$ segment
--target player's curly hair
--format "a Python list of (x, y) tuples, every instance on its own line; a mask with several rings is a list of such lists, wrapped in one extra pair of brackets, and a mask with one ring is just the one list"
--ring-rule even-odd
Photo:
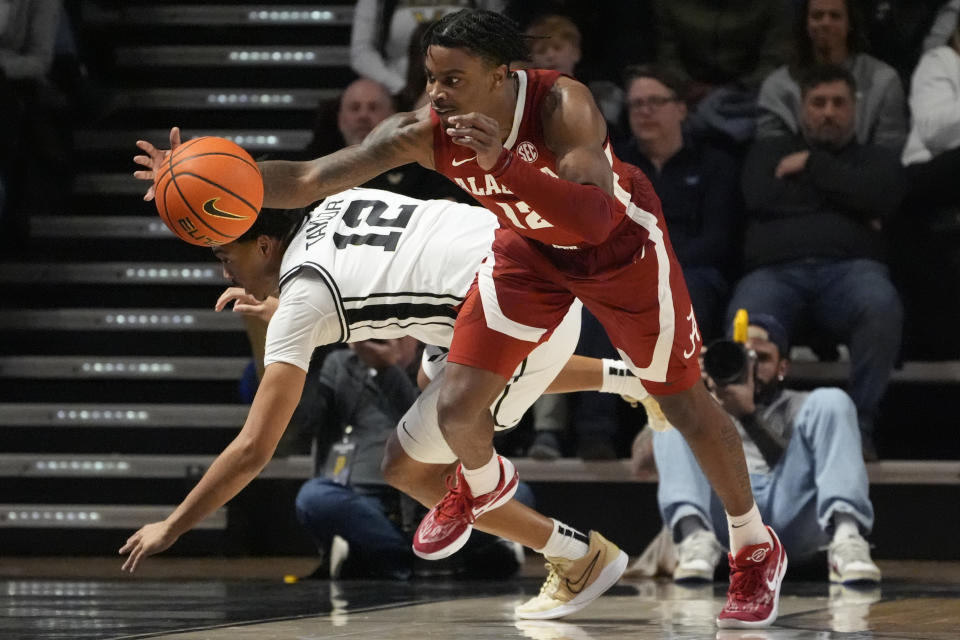
[(301, 209), (287, 210), (264, 208), (260, 211), (253, 225), (245, 232), (231, 242), (238, 243), (252, 242), (262, 235), (279, 239), (286, 242), (299, 228), (305, 217), (313, 206)]
[(425, 31), (421, 40), (421, 48), (424, 54), (429, 46), (434, 45), (450, 48), (461, 48), (466, 49), (494, 66), (505, 64), (509, 66), (512, 62), (529, 60), (528, 37), (523, 34), (516, 22), (508, 17), (494, 11), (475, 9), (465, 9), (444, 16), (432, 25)]

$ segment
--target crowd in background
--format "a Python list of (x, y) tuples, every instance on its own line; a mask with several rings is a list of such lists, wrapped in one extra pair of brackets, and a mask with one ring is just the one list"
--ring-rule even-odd
[[(657, 0), (598, 8), (587, 2), (391, 2), (359, 0), (350, 44), (352, 65), (361, 80), (350, 85), (337, 105), (339, 125), (317, 128), (313, 155), (363, 138), (344, 129), (367, 132), (388, 113), (426, 104), (418, 40), (425, 22), (466, 6), (504, 11), (516, 19), (530, 37), (531, 67), (558, 69), (586, 83), (605, 117), (617, 155), (645, 171), (660, 196), (674, 249), (683, 268), (705, 344), (728, 333), (736, 309), (776, 315), (795, 345), (807, 345), (819, 359), (850, 358), (848, 389), (856, 405), (865, 458), (875, 459), (874, 431), (879, 406), (894, 366), (908, 353), (915, 358), (956, 357), (960, 350), (949, 338), (927, 343), (925, 329), (956, 306), (960, 257), (953, 241), (960, 198), (950, 174), (960, 121), (960, 61), (957, 17), (960, 1), (884, 2), (873, 0), (825, 0), (741, 1), (720, 5), (702, 0)], [(568, 454), (600, 460), (627, 455), (642, 414), (609, 395), (584, 393), (541, 398), (528, 418), (534, 429), (517, 438), (519, 450), (545, 460)], [(436, 174), (413, 168), (419, 179), (408, 191), (399, 185), (399, 174), (376, 184), (421, 197), (446, 197), (469, 201), (469, 195), (435, 183)], [(849, 84), (851, 102), (845, 116), (827, 96), (805, 110), (806, 85), (818, 79)], [(579, 354), (615, 358), (613, 347), (594, 318), (586, 310)]]

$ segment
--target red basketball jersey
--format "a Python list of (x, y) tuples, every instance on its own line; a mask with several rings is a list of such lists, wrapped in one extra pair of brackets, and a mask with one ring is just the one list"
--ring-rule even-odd
[[(502, 225), (513, 229), (525, 236), (546, 244), (567, 248), (584, 246), (583, 240), (573, 233), (556, 228), (477, 164), (474, 150), (453, 143), (437, 114), (431, 108), (431, 120), (433, 124), (435, 169), (452, 180), (498, 217)], [(545, 144), (541, 117), (543, 101), (560, 75), (556, 70), (516, 70), (519, 86), (518, 97), (511, 133), (503, 145), (516, 153), (515, 161), (528, 162), (545, 174), (557, 179), (556, 158)], [(618, 218), (622, 220), (631, 197), (632, 180), (639, 171), (620, 161), (615, 155), (607, 138), (604, 144), (604, 151), (614, 173), (614, 188)], [(660, 210), (655, 195), (650, 205), (652, 210)], [(582, 216), (591, 216), (591, 211), (583, 211)]]

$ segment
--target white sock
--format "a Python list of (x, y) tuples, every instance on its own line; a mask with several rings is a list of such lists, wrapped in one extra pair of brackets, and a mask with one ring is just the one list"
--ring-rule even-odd
[(461, 470), (473, 496), (476, 497), (490, 492), (494, 490), (499, 482), (501, 473), (499, 459), (495, 451), (489, 461), (480, 467), (475, 469), (467, 469), (461, 465)]
[(772, 540), (763, 523), (757, 505), (754, 503), (751, 509), (744, 514), (737, 516), (732, 516), (727, 512), (728, 528), (731, 553), (735, 556), (740, 549), (746, 546), (765, 543), (772, 545)]
[(563, 558), (571, 560), (578, 559), (586, 555), (589, 549), (589, 538), (581, 532), (558, 521), (553, 518), (554, 528), (544, 548), (534, 550), (549, 558)]
[(860, 537), (859, 528), (856, 519), (849, 513), (836, 512), (832, 517), (835, 528), (833, 536), (834, 541), (852, 537)]

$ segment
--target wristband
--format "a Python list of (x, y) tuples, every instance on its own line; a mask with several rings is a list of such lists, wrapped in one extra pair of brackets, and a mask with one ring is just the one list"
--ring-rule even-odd
[(628, 394), (632, 391), (635, 392), (636, 386), (635, 376), (622, 360), (602, 358), (603, 376), (602, 383), (599, 391), (603, 393)]

